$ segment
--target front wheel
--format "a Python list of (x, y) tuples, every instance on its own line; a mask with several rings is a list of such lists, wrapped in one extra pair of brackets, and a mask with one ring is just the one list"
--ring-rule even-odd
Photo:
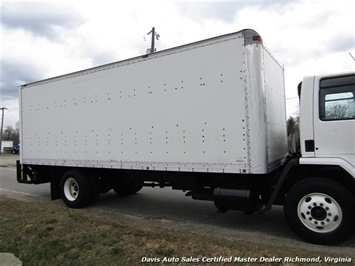
[(354, 219), (352, 213), (354, 206), (354, 197), (341, 185), (331, 180), (315, 178), (304, 180), (293, 186), (287, 194), (284, 205), (284, 214), (287, 221), (293, 231), (306, 241), (317, 244), (334, 245), (344, 241), (351, 236), (354, 231), (352, 226)]

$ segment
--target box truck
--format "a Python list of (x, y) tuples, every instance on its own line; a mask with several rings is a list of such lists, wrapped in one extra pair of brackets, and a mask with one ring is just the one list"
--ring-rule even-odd
[(275, 205), (283, 205), (286, 219), (293, 230), (302, 238), (313, 243), (336, 244), (348, 238), (354, 230), (355, 178), (354, 134), (355, 130), (355, 73), (305, 77), (298, 87), (300, 102), (300, 154), (289, 157), (287, 147), (286, 109), (283, 67), (265, 46), (260, 35), (253, 30), (249, 29), (181, 46), (20, 86), (20, 114), (21, 150), (17, 168), (17, 182), (37, 184), (50, 182), (52, 200), (62, 198), (66, 205), (73, 208), (80, 208), (95, 202), (101, 194), (113, 189), (119, 195), (135, 194), (144, 186), (170, 187), (184, 191), (194, 199), (211, 200), (220, 211), (238, 210), (248, 213), (261, 213)]

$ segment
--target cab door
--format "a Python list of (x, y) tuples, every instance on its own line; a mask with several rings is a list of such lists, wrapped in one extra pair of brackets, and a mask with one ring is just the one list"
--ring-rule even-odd
[[(313, 85), (319, 86), (319, 91), (315, 90), (314, 101), (315, 104), (314, 109), (314, 135), (315, 157), (322, 157), (342, 159), (355, 166), (355, 80), (355, 73), (350, 75), (336, 76), (322, 78), (317, 76)], [(316, 106), (317, 102), (318, 108)]]

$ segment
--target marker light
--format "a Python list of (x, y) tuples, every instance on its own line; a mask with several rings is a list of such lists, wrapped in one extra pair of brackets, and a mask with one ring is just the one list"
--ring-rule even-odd
[(261, 36), (253, 36), (252, 39), (254, 41), (262, 41), (262, 40)]

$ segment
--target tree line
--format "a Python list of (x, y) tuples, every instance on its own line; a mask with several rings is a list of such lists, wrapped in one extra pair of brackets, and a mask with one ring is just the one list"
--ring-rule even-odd
[(15, 126), (16, 127), (10, 126), (6, 126), (3, 131), (3, 140), (6, 141), (13, 141), (13, 144), (16, 145), (20, 143), (19, 136), (19, 122), (17, 122)]

